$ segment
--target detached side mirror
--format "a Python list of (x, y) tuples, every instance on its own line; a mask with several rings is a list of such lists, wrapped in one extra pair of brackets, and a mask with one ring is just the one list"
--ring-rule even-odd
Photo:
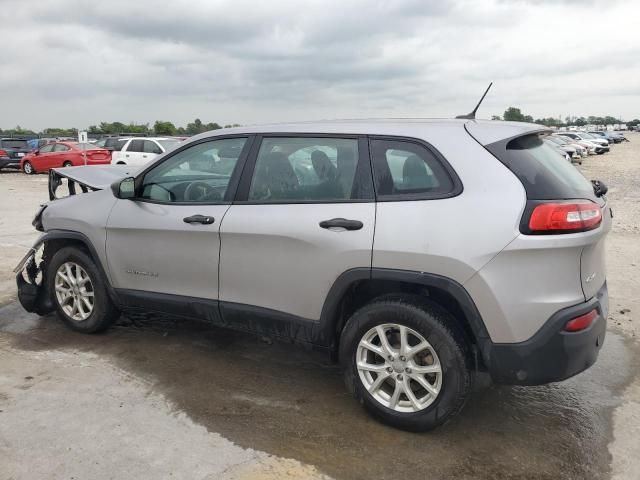
[(116, 181), (111, 185), (111, 189), (113, 194), (116, 198), (123, 199), (131, 199), (135, 198), (135, 177), (128, 177), (121, 180)]
[(591, 182), (593, 186), (594, 192), (597, 197), (600, 197), (604, 195), (608, 192), (608, 188), (605, 183), (598, 180), (592, 180)]

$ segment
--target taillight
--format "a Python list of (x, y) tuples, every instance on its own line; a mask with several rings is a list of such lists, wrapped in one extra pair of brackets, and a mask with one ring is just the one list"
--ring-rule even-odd
[(587, 329), (591, 325), (598, 315), (598, 311), (595, 309), (585, 314), (575, 318), (567, 322), (564, 328), (565, 331), (570, 332), (575, 332)]
[(588, 201), (583, 202), (565, 203), (543, 203), (535, 206), (530, 216), (528, 226), (530, 231), (534, 233), (572, 233), (590, 230), (596, 228), (602, 222), (602, 215), (599, 207), (596, 203)]
[(9, 156), (6, 150), (0, 149), (0, 156)]

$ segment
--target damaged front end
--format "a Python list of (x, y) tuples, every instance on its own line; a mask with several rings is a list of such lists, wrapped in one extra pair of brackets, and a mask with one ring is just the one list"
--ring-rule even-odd
[(13, 272), (17, 274), (16, 279), (18, 290), (18, 299), (23, 308), (27, 311), (41, 315), (45, 315), (51, 312), (55, 309), (49, 293), (46, 286), (46, 266), (48, 262), (46, 244), (41, 239), (29, 250), (16, 267)]

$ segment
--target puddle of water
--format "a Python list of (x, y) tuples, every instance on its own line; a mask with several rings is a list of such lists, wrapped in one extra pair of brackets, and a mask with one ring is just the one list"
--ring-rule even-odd
[(364, 478), (436, 477), (520, 479), (605, 478), (608, 473), (610, 458), (607, 448), (611, 435), (611, 411), (619, 402), (619, 393), (630, 377), (632, 352), (619, 335), (609, 332), (598, 362), (586, 372), (563, 383), (537, 387), (491, 387), (474, 394), (460, 416), (444, 427), (428, 434), (411, 434), (386, 427), (371, 419), (345, 391), (339, 369), (320, 355), (289, 345), (275, 343), (271, 345), (245, 334), (174, 320), (125, 322), (103, 335), (87, 336), (68, 331), (55, 319), (38, 319), (9, 306), (0, 310), (0, 331), (15, 333), (15, 346), (25, 349), (80, 349), (107, 356), (121, 368), (151, 382), (154, 391), (163, 394), (179, 409), (199, 423), (240, 445), (308, 463), (337, 478)]

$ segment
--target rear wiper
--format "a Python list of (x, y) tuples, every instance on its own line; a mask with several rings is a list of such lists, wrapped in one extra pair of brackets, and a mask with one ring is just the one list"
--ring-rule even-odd
[(594, 192), (596, 196), (597, 197), (601, 197), (605, 195), (608, 191), (608, 187), (602, 182), (598, 180), (593, 180), (591, 181), (593, 188)]

